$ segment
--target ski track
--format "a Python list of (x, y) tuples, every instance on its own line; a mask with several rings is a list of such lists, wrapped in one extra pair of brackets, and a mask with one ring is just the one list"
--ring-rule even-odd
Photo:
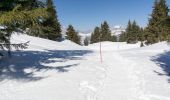
[[(95, 66), (97, 70), (103, 71), (102, 72), (100, 76), (97, 76), (101, 78), (96, 78), (96, 80), (85, 80), (80, 82), (79, 85), (79, 89), (83, 95), (84, 100), (113, 100), (113, 98), (117, 100), (170, 100), (168, 97), (157, 95), (152, 94), (151, 91), (146, 88), (147, 83), (145, 79), (146, 75), (141, 71), (143, 71), (143, 67), (139, 67), (139, 64), (134, 61), (133, 59), (129, 59), (129, 57), (120, 56), (122, 55), (117, 51), (105, 51), (103, 52), (103, 56), (104, 60), (103, 63), (99, 64), (99, 66)], [(106, 61), (108, 60), (106, 59), (111, 59), (114, 61), (112, 62)], [(94, 65), (100, 61), (95, 61), (91, 64), (95, 64)], [(119, 71), (120, 73), (119, 75), (115, 75), (118, 74), (113, 72)], [(96, 51), (94, 55), (98, 55), (98, 51), (97, 53)], [(93, 59), (96, 58), (98, 58), (93, 56), (94, 57), (89, 57)], [(119, 67), (120, 68), (115, 68), (115, 67)], [(110, 81), (110, 80), (114, 80), (115, 81)], [(115, 82), (116, 83), (111, 83), (111, 82)], [(112, 91), (114, 90), (115, 92)], [(109, 95), (112, 94), (114, 95)], [(123, 60), (123, 64), (122, 62)], [(110, 89), (110, 93), (109, 91)], [(108, 92), (108, 96), (107, 94)]]
[[(137, 67), (140, 65), (134, 61), (134, 60), (127, 57), (122, 56), (118, 51), (104, 51), (103, 54), (103, 59), (104, 59), (103, 63), (100, 63), (98, 55), (100, 53), (96, 51), (94, 51), (94, 53), (84, 57), (87, 60), (83, 60), (79, 62), (82, 63), (89, 63), (89, 67), (91, 65), (93, 70), (94, 69), (95, 69), (98, 76), (94, 75), (95, 77), (96, 78), (81, 80), (78, 84), (78, 89), (80, 92), (81, 99), (77, 99), (80, 100), (113, 100), (113, 98), (117, 100), (170, 100), (168, 97), (166, 97), (152, 94), (151, 95), (149, 90), (146, 90), (146, 85), (145, 74), (142, 73), (143, 67)], [(24, 89), (24, 86), (18, 87), (17, 91), (13, 88), (17, 83), (13, 84), (11, 84), (2, 91), (1, 92), (1, 96), (3, 93), (4, 97), (7, 97), (9, 93), (12, 94), (16, 92)], [(6, 83), (6, 81), (4, 81), (0, 83), (0, 85), (2, 85)], [(29, 85), (30, 88), (34, 88), (34, 85)], [(112, 58), (113, 62), (109, 62), (112, 60), (107, 60)], [(118, 75), (117, 71), (118, 72), (120, 73)], [(117, 68), (114, 67), (119, 67)], [(45, 85), (47, 84), (42, 84)]]
[[(101, 76), (98, 77), (100, 78), (96, 78), (99, 80), (93, 80), (87, 81), (89, 80), (81, 81), (79, 85), (79, 89), (83, 95), (84, 96), (84, 100), (99, 100), (98, 96), (99, 94), (102, 90), (104, 86), (105, 79), (107, 78), (107, 71), (108, 65), (107, 65), (103, 63), (101, 63), (100, 66), (95, 66), (97, 70), (98, 70), (102, 71)], [(98, 61), (96, 61), (95, 63), (95, 61), (91, 64), (95, 65), (95, 64), (100, 62)], [(94, 60), (94, 57), (93, 58)]]
[[(119, 90), (120, 87), (117, 86), (121, 85), (120, 86), (123, 84), (125, 87), (118, 93), (123, 94), (122, 96), (118, 95), (117, 97), (115, 94), (115, 98), (118, 100), (124, 99), (129, 100), (149, 100), (151, 99), (147, 99), (146, 95), (144, 95), (145, 91), (143, 87), (145, 87), (145, 81), (141, 75), (141, 72), (136, 69), (135, 69), (137, 65), (135, 62), (128, 60), (125, 58), (121, 57), (118, 52), (115, 52), (111, 51), (108, 53), (107, 52), (103, 52), (104, 59), (106, 59), (100, 66), (97, 66), (97, 69), (102, 71), (103, 72), (100, 77), (101, 77), (100, 80), (90, 80), (92, 81), (85, 80), (79, 83), (79, 89), (84, 96), (84, 100), (106, 100), (106, 97), (107, 99), (112, 100), (114, 97), (114, 93), (112, 98), (107, 98), (107, 96), (108, 95), (104, 96), (106, 94), (102, 94), (102, 92), (104, 93), (108, 93), (105, 91), (108, 91), (108, 85), (113, 84), (110, 86), (115, 87), (115, 91)], [(118, 75), (118, 76), (123, 75), (121, 76), (124, 77), (114, 85), (114, 83), (107, 83), (112, 81), (108, 81), (110, 80), (114, 80), (117, 76), (115, 76), (113, 72), (114, 68), (115, 67), (121, 67), (117, 70), (119, 71), (123, 72)], [(107, 62), (107, 59), (112, 59), (116, 62), (116, 66), (114, 62)], [(111, 56), (108, 56), (108, 54), (110, 55), (110, 53), (113, 55)], [(124, 64), (121, 63), (123, 59), (124, 63)], [(112, 90), (114, 89), (110, 87), (111, 91)], [(116, 58), (114, 58), (114, 55), (116, 55)], [(122, 84), (123, 80), (125, 81), (124, 84), (123, 82)], [(95, 64), (96, 64), (96, 62), (92, 62)], [(108, 58), (104, 58), (106, 57), (110, 57)], [(94, 58), (93, 56), (92, 58)], [(128, 64), (128, 68), (127, 66)], [(129, 87), (126, 87), (127, 86)], [(106, 92), (103, 92), (104, 91)]]

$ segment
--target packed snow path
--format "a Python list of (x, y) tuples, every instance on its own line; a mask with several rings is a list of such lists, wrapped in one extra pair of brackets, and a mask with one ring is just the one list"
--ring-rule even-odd
[[(131, 86), (134, 81), (135, 83), (135, 80), (132, 81), (130, 78), (130, 73), (128, 73), (127, 69), (127, 65), (125, 64), (128, 64), (126, 60), (123, 61), (126, 63), (122, 63), (122, 61), (123, 59), (116, 53), (112, 51), (109, 52), (103, 52), (103, 58), (105, 59), (103, 63), (101, 63), (98, 69), (101, 70), (103, 70), (103, 73), (99, 76), (102, 77), (98, 80), (93, 80), (90, 82), (86, 81), (81, 85), (85, 85), (87, 91), (84, 93), (90, 93), (88, 94), (83, 94), (87, 96), (86, 97), (84, 100), (113, 100), (113, 98), (117, 100), (127, 100), (132, 97), (133, 93), (133, 88), (135, 88)], [(100, 86), (96, 86), (95, 84), (88, 84), (91, 83), (98, 83), (99, 85)]]
[[(12, 38), (13, 43), (19, 42), (23, 42), (30, 41), (30, 45), (29, 48), (23, 51), (13, 51), (13, 58), (9, 60), (8, 58), (3, 59), (0, 65), (4, 69), (1, 69), (0, 86), (0, 100), (170, 100), (170, 83), (168, 83), (169, 78), (165, 72), (160, 66), (167, 67), (165, 66), (170, 66), (169, 60), (170, 60), (169, 46), (167, 46), (165, 42), (159, 43), (149, 47), (139, 48), (139, 44), (130, 45), (123, 43), (116, 43), (106, 42), (102, 43), (103, 63), (100, 63), (99, 52), (99, 44), (94, 44), (87, 47), (82, 47), (75, 44), (69, 41), (60, 42), (56, 42), (24, 35), (17, 36), (17, 35)], [(41, 44), (44, 43), (43, 47)]]
[[(104, 62), (98, 67), (104, 69), (103, 74), (104, 74), (103, 79), (97, 81), (102, 84), (99, 85), (101, 86), (96, 89), (95, 85), (91, 85), (86, 82), (87, 88), (89, 88), (89, 87), (93, 90), (98, 90), (90, 93), (92, 93), (93, 94), (87, 95), (86, 93), (87, 97), (85, 100), (114, 100), (112, 99), (121, 100), (170, 100), (170, 95), (169, 97), (170, 89), (170, 85), (167, 81), (168, 77), (164, 74), (163, 76), (159, 76), (155, 73), (155, 70), (160, 71), (158, 72), (163, 73), (165, 72), (161, 72), (161, 70), (157, 65), (155, 68), (155, 64), (151, 60), (152, 56), (156, 56), (154, 55), (157, 54), (164, 52), (165, 47), (161, 49), (156, 45), (154, 46), (160, 49), (148, 50), (149, 49), (137, 50), (133, 49), (127, 50), (120, 50), (120, 53), (119, 50), (121, 48), (117, 48), (113, 50), (109, 48), (109, 50), (103, 50), (103, 56)], [(99, 52), (97, 53), (96, 51), (96, 55), (98, 54), (99, 57)], [(165, 92), (161, 92), (160, 90), (164, 91)], [(93, 58), (95, 57), (90, 57)]]

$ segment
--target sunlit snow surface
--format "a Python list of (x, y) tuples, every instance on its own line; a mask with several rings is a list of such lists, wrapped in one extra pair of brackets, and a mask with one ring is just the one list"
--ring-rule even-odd
[(25, 35), (16, 35), (16, 34), (12, 36), (12, 42), (17, 43), (31, 41), (27, 50), (21, 51), (17, 51), (13, 50), (13, 56), (11, 59), (4, 57), (0, 62), (1, 69), (0, 86), (0, 100), (170, 100), (170, 79), (168, 76), (168, 72), (170, 64), (170, 47), (164, 42), (163, 42), (146, 47), (140, 48), (140, 43), (136, 44), (117, 43), (107, 42), (102, 42), (102, 47), (103, 63), (100, 63), (99, 48), (99, 43), (91, 45), (87, 47), (83, 47), (73, 43), (69, 41), (57, 42)]

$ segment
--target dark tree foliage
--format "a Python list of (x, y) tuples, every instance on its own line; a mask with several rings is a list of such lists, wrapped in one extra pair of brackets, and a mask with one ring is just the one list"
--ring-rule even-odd
[(87, 46), (88, 46), (90, 42), (90, 38), (88, 37), (87, 36), (84, 40), (84, 45)]
[(100, 42), (101, 35), (100, 30), (99, 26), (98, 28), (97, 26), (94, 30), (94, 31), (91, 36), (90, 42), (91, 44), (95, 43)]
[(119, 42), (126, 42), (127, 40), (127, 36), (126, 32), (122, 32), (124, 33), (120, 34), (119, 38)]
[(90, 41), (91, 44), (94, 43), (105, 41), (109, 41), (116, 42), (117, 41), (117, 37), (113, 35), (114, 36), (112, 36), (110, 28), (107, 22), (105, 20), (104, 23), (101, 24), (101, 27), (96, 27), (94, 30), (94, 31), (91, 36), (91, 41), (90, 39), (91, 43)]
[(72, 25), (69, 25), (67, 29), (66, 35), (68, 36), (66, 38), (71, 41), (72, 41), (77, 44), (81, 45), (80, 39), (80, 35), (79, 37), (78, 32), (77, 33)]
[(116, 35), (112, 35), (111, 38), (110, 42), (111, 41), (114, 42), (118, 42), (119, 41), (119, 37), (115, 36)]
[(121, 36), (120, 35), (121, 41), (126, 41), (128, 43), (136, 43), (141, 40), (144, 38), (142, 38), (143, 36), (143, 32), (139, 25), (137, 25), (136, 21), (131, 22), (129, 19), (129, 21), (126, 29), (126, 33), (125, 31)]
[(46, 19), (42, 19), (38, 22), (41, 24), (33, 26), (32, 26), (30, 30), (27, 33), (31, 35), (39, 37), (48, 39), (56, 41), (54, 40), (60, 40), (62, 36), (61, 33), (61, 26), (58, 20), (57, 13), (53, 4), (53, 1), (51, 0), (47, 0), (46, 5), (45, 7), (47, 8), (48, 16)]
[(30, 10), (35, 8), (44, 7), (44, 3), (38, 0), (0, 0), (0, 11), (2, 12), (6, 11), (10, 11), (14, 9), (17, 5), (21, 5), (22, 7), (22, 9)]
[[(167, 5), (166, 0), (155, 0), (152, 13), (150, 19), (149, 18), (149, 23), (146, 30), (147, 32), (147, 34), (145, 35), (147, 43), (146, 41), (147, 44), (152, 44), (157, 42), (166, 40), (167, 34), (167, 27), (165, 27), (165, 26), (161, 24), (163, 20), (165, 20), (168, 16), (168, 14), (169, 10)], [(151, 39), (153, 40), (150, 40)]]
[(43, 24), (43, 26), (47, 27), (46, 31), (44, 32), (47, 33), (47, 38), (51, 40), (56, 40), (61, 38), (61, 26), (58, 20), (57, 16), (56, 12), (57, 13), (53, 4), (52, 0), (47, 0), (47, 12), (49, 13), (49, 17), (46, 19), (45, 20)]
[(38, 24), (37, 21), (40, 17), (45, 17), (43, 18), (47, 17), (46, 9), (40, 9), (42, 8), (31, 10), (21, 9), (24, 8), (20, 5), (21, 6), (17, 6), (11, 11), (5, 11), (1, 12), (0, 19), (0, 23), (1, 27), (0, 32), (0, 43), (1, 49), (5, 49), (4, 48), (8, 49), (8, 53), (10, 57), (11, 53), (10, 55), (11, 47), (20, 48), (22, 49), (25, 48), (26, 45), (22, 43), (18, 44), (11, 44), (10, 41), (11, 35), (15, 32), (21, 31), (25, 30), (26, 27), (25, 26), (29, 27), (30, 26), (35, 25), (33, 24)]
[(131, 22), (129, 19), (127, 27), (125, 32), (124, 32), (120, 35), (119, 40), (121, 42), (126, 42), (131, 44), (136, 43), (139, 41), (143, 42), (145, 40), (144, 37), (144, 33), (145, 33), (144, 29), (139, 26), (136, 22), (136, 21)]
[(138, 41), (142, 41), (141, 42), (145, 41), (144, 36), (145, 30), (142, 28), (140, 28), (139, 32), (137, 38), (138, 36)]
[(109, 26), (107, 22), (105, 20), (103, 24), (101, 24), (101, 29), (100, 34), (101, 32), (101, 39), (100, 37), (101, 41), (113, 41), (113, 37), (111, 35), (111, 31)]
[(169, 43), (170, 41), (170, 16), (162, 22), (162, 24), (167, 30), (167, 34), (166, 39)]

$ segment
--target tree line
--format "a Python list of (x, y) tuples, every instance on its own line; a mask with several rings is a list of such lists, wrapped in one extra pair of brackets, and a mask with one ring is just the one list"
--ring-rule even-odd
[(147, 26), (143, 28), (136, 23), (136, 21), (133, 21), (129, 20), (127, 27), (125, 32), (124, 32), (119, 36), (119, 40), (115, 37), (110, 35), (110, 32), (107, 24), (106, 23), (105, 21), (103, 25), (101, 25), (101, 28), (97, 27), (95, 28), (93, 34), (92, 32), (90, 43), (94, 43), (102, 41), (117, 41), (115, 40), (122, 42), (132, 43), (136, 43), (139, 41), (141, 41), (141, 46), (148, 45), (163, 41), (170, 41), (170, 16), (168, 15), (169, 11), (170, 11), (168, 7), (167, 2), (166, 0), (155, 0), (153, 7), (153, 10), (150, 16), (149, 17), (148, 25)]
[[(0, 3), (0, 27), (1, 25), (0, 32), (0, 48), (2, 49), (7, 48), (10, 54), (11, 47), (24, 48), (24, 43), (18, 44), (13, 44), (13, 46), (10, 42), (11, 35), (15, 32), (19, 32), (34, 36), (43, 38), (56, 41), (60, 41), (62, 38), (62, 33), (61, 25), (58, 19), (57, 12), (54, 5), (52, 0), (38, 1), (40, 0), (1, 0)], [(115, 42), (117, 41), (131, 43), (136, 43), (141, 40), (141, 45), (142, 47), (145, 43), (147, 45), (155, 43), (162, 41), (170, 41), (170, 16), (168, 15), (169, 11), (169, 9), (166, 0), (155, 0), (152, 13), (151, 13), (147, 27), (143, 28), (139, 26), (136, 22), (137, 21), (131, 21), (129, 20), (126, 30), (126, 32), (124, 32), (120, 35), (119, 39), (111, 33), (110, 27), (106, 21), (103, 22), (100, 27), (95, 27), (95, 28), (90, 38), (89, 37), (85, 38), (84, 43), (86, 45), (99, 42), (102, 41), (110, 41)], [(66, 35), (66, 39), (70, 40), (80, 45), (81, 45), (81, 39), (78, 33), (74, 28), (72, 25), (69, 25), (67, 29)]]
[(149, 20), (148, 25), (144, 28), (142, 28), (134, 22), (129, 21), (125, 32), (120, 36), (122, 42), (133, 43), (137, 43), (135, 42), (141, 41), (141, 46), (145, 45), (144, 44), (148, 45), (163, 41), (170, 41), (170, 16), (168, 14), (170, 10), (169, 9), (166, 0), (155, 0), (153, 7), (153, 10), (149, 18)]
[(101, 27), (95, 27), (94, 31), (91, 36), (90, 43), (92, 43), (90, 44), (99, 42), (104, 41), (109, 41), (116, 42), (117, 40), (116, 36), (114, 36), (111, 32), (110, 28), (107, 22), (105, 20), (101, 25)]
[(84, 45), (86, 45), (100, 42), (104, 41), (119, 42), (126, 42), (132, 44), (136, 43), (140, 41), (141, 43), (141, 47), (145, 45), (148, 45), (163, 41), (170, 41), (170, 17), (168, 14), (170, 10), (169, 9), (166, 0), (155, 0), (153, 7), (153, 9), (151, 14), (149, 17), (148, 25), (145, 27), (141, 27), (140, 24), (139, 26), (135, 20), (133, 21), (129, 20), (125, 32), (121, 32), (123, 33), (119, 36), (114, 36), (116, 35), (112, 34), (109, 26), (107, 22), (105, 21), (102, 23), (100, 27), (95, 27), (95, 28), (90, 37), (86, 37), (84, 41)]

